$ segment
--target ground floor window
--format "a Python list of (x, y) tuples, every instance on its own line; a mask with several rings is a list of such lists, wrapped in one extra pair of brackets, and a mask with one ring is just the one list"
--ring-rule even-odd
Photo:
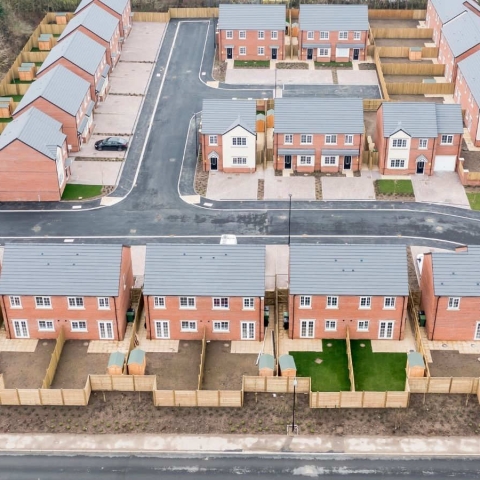
[(166, 339), (170, 338), (169, 331), (169, 321), (167, 320), (162, 320), (158, 321), (155, 321), (155, 326), (156, 338), (162, 339)]
[(229, 332), (229, 321), (214, 321), (213, 324), (213, 332), (217, 332), (222, 333)]
[(195, 321), (181, 321), (181, 331), (184, 332), (196, 332), (197, 330), (197, 322)]
[(38, 330), (41, 331), (54, 331), (54, 324), (53, 320), (38, 320)]
[(477, 322), (476, 325), (475, 333), (475, 337), (474, 339), (476, 340), (480, 340), (480, 322)]
[(404, 159), (391, 159), (390, 162), (390, 168), (401, 169), (407, 168), (406, 167), (406, 160)]
[(17, 338), (29, 338), (29, 334), (27, 322), (26, 320), (13, 320), (13, 325), (16, 339)]
[(302, 155), (300, 156), (299, 157), (299, 164), (302, 165), (312, 165), (312, 156), (308, 156)]
[(241, 339), (244, 340), (254, 340), (255, 338), (255, 322), (241, 322)]
[(114, 339), (113, 326), (113, 322), (109, 321), (100, 321), (98, 325), (99, 325), (99, 338), (103, 340), (103, 339), (108, 340), (112, 340)]
[(87, 321), (77, 320), (75, 321), (71, 321), (71, 331), (74, 332), (87, 332)]
[(336, 156), (323, 156), (322, 159), (322, 164), (325, 166), (336, 166), (337, 164), (338, 157)]
[(314, 331), (315, 321), (313, 320), (301, 320), (300, 325), (300, 337), (303, 338), (314, 338)]
[(357, 326), (357, 331), (362, 332), (368, 332), (369, 328), (369, 321), (367, 320), (359, 320)]
[(246, 165), (247, 163), (247, 158), (245, 157), (233, 157), (232, 163), (234, 164), (232, 165)]
[(325, 320), (325, 331), (336, 331), (337, 329), (337, 321), (335, 320)]
[(328, 48), (318, 48), (318, 57), (330, 57), (330, 49)]

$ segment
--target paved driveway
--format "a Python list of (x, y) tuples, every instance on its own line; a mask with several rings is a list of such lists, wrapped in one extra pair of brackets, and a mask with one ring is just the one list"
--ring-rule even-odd
[(71, 176), (68, 183), (90, 185), (107, 185), (112, 186), (116, 185), (118, 175), (122, 165), (122, 161), (88, 161), (76, 160), (71, 167)]
[(375, 200), (375, 193), (372, 178), (364, 177), (321, 177), (322, 189), (322, 196), (324, 200)]
[(338, 84), (343, 85), (378, 85), (378, 83), (376, 71), (366, 70), (347, 70), (337, 69)]
[(421, 202), (426, 202), (450, 205), (458, 207), (471, 209), (464, 189), (458, 177), (457, 173), (453, 172), (441, 172), (431, 176), (415, 175), (411, 176), (416, 201)]
[(134, 22), (132, 30), (126, 41), (122, 50), (121, 57), (121, 62), (147, 62), (154, 63), (159, 46), (167, 24), (163, 23), (143, 22)]
[(254, 85), (275, 85), (273, 84), (282, 85), (329, 85), (333, 84), (332, 74), (331, 70), (287, 70), (277, 69), (277, 73), (275, 78), (275, 70), (261, 69), (229, 69), (226, 73), (226, 79), (225, 83), (243, 85), (247, 84)]
[(99, 104), (96, 109), (94, 118), (95, 124), (95, 135), (132, 135), (137, 114), (142, 102), (142, 96), (109, 95), (104, 102)]

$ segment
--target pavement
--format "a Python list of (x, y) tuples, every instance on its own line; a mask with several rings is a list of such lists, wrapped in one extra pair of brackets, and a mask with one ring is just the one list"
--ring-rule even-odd
[(88, 161), (76, 160), (71, 167), (71, 176), (68, 181), (69, 184), (100, 185), (112, 186), (116, 185), (122, 165), (122, 161)]
[(356, 177), (331, 177), (326, 176), (321, 177), (322, 191), (322, 196), (324, 200), (375, 200), (375, 192), (372, 179), (364, 176)]

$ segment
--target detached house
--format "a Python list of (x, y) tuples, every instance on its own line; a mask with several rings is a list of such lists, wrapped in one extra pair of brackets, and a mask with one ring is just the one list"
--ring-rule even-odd
[(61, 123), (63, 132), (67, 135), (68, 151), (79, 151), (82, 143), (88, 141), (93, 129), (93, 113), (94, 103), (91, 97), (89, 83), (63, 66), (58, 65), (34, 82), (27, 91), (14, 112), (12, 117), (17, 118), (29, 109), (35, 107)]
[(132, 26), (133, 15), (131, 11), (131, 4), (130, 0), (81, 0), (75, 12), (75, 16), (93, 3), (118, 19), (119, 23), (121, 37), (125, 39), (130, 33)]
[(284, 60), (285, 53), (286, 5), (232, 4), (219, 4), (219, 16), (216, 37), (219, 61), (224, 61), (229, 59), (242, 60)]
[(463, 126), (461, 106), (453, 104), (447, 104), (396, 102), (384, 102), (377, 111), (376, 133), (375, 141), (379, 154), (379, 169), (381, 174), (424, 174), (431, 175), (435, 172), (452, 172), (456, 170), (457, 162), (461, 147), (463, 131)]
[(93, 4), (83, 9), (69, 21), (65, 29), (57, 40), (61, 42), (76, 31), (78, 30), (97, 42), (106, 49), (106, 60), (112, 70), (118, 61), (121, 52), (120, 33), (119, 22), (117, 18), (95, 4)]
[(313, 60), (321, 62), (344, 62), (354, 60), (365, 60), (369, 26), (367, 5), (334, 5), (300, 4), (299, 28), (299, 59), (304, 60)]
[(99, 100), (104, 99), (108, 91), (109, 82), (108, 75), (110, 68), (106, 60), (106, 48), (80, 31), (76, 31), (53, 48), (40, 68), (37, 73), (37, 78), (52, 70), (56, 65), (62, 65), (85, 80), (90, 83), (90, 94), (92, 99)]
[(400, 340), (404, 338), (408, 297), (409, 293), (408, 284), (407, 259), (405, 247), (396, 245), (317, 245), (295, 244), (290, 247), (289, 286), (289, 338), (345, 339), (348, 326), (351, 339), (389, 339)]
[(296, 98), (291, 97), (275, 99), (274, 150), (274, 169), (279, 170), (293, 170), (301, 172), (310, 172), (317, 171), (326, 172), (359, 171), (361, 167), (361, 156), (364, 134), (363, 102), (361, 98)]
[(241, 173), (255, 172), (256, 162), (256, 100), (204, 100), (202, 110), (201, 144), (202, 148), (203, 166), (204, 171), (218, 171)]
[(28, 244), (7, 244), (5, 248), (0, 283), (1, 306), (8, 338), (25, 338), (48, 339), (56, 338), (62, 325), (67, 339), (82, 340), (123, 340), (126, 328), (126, 312), (130, 305), (130, 292), (133, 282), (130, 248), (118, 245)]
[(480, 262), (480, 246), (473, 246), (462, 252), (456, 252), (428, 253), (424, 255), (421, 277), (421, 289), (422, 293), (421, 304), (426, 316), (426, 332), (429, 340), (444, 340), (463, 341), (480, 340), (480, 275), (478, 266)]
[(458, 64), (458, 71), (455, 90), (455, 101), (461, 104), (462, 109), (465, 110), (465, 123), (471, 138), (475, 146), (480, 147), (480, 52), (475, 53)]
[(146, 256), (144, 292), (147, 335), (149, 339), (163, 339), (198, 340), (202, 338), (205, 330), (207, 340), (262, 340), (264, 336), (265, 247), (257, 245), (177, 245), (147, 245)]
[(60, 201), (68, 177), (66, 136), (62, 131), (62, 124), (35, 108), (31, 109), (8, 124), (0, 137), (0, 201)]

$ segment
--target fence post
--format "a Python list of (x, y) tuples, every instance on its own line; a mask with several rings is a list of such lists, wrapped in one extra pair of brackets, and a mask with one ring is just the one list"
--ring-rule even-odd
[(173, 406), (176, 406), (176, 399), (175, 390), (172, 390), (173, 398)]
[(220, 390), (217, 390), (217, 406), (220, 407), (221, 403), (221, 397)]
[(265, 376), (264, 379), (264, 392), (267, 392), (267, 385), (268, 387), (267, 378), (269, 377)]
[(451, 393), (451, 389), (453, 380), (453, 377), (450, 377), (449, 389), (448, 393)]
[(62, 405), (65, 405), (64, 395), (63, 392), (63, 388), (60, 389), (60, 390), (62, 402)]

